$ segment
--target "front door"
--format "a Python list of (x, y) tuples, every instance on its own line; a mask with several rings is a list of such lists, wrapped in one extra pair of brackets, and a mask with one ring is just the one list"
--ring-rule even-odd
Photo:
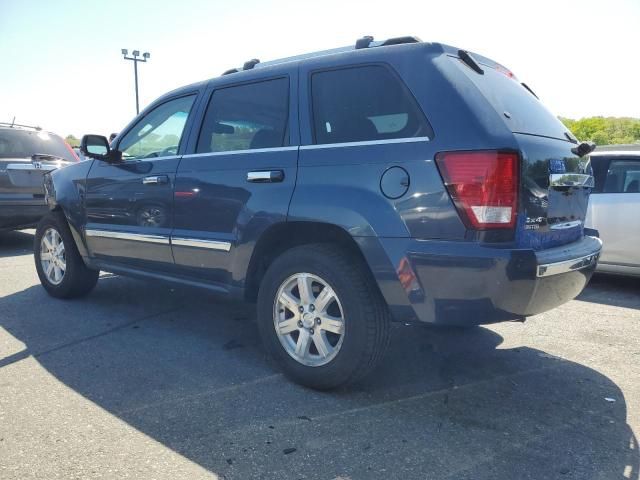
[(191, 133), (194, 153), (185, 155), (180, 164), (176, 178), (174, 227), (172, 243), (176, 266), (184, 275), (201, 278), (224, 288), (242, 280), (234, 277), (233, 271), (242, 272), (251, 252), (251, 246), (262, 232), (272, 224), (285, 220), (295, 183), (298, 150), (296, 133), (290, 135), (289, 118), (297, 118), (296, 106), (289, 101), (294, 71), (288, 76), (234, 85), (224, 78), (209, 88), (213, 90), (202, 123), (201, 131)]
[(123, 154), (122, 162), (114, 164), (95, 160), (87, 177), (86, 206), (87, 214), (86, 235), (90, 253), (98, 260), (118, 265), (157, 270), (165, 270), (173, 265), (170, 241), (172, 225), (173, 190), (176, 172), (180, 158), (180, 144), (196, 95), (195, 93), (168, 100), (152, 109), (136, 122), (118, 143), (117, 147)]

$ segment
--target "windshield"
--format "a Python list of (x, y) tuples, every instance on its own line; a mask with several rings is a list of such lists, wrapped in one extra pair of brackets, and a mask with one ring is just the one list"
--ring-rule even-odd
[(29, 158), (35, 154), (44, 154), (59, 157), (72, 162), (77, 161), (73, 153), (60, 136), (42, 131), (34, 131), (9, 128), (7, 129), (0, 129), (0, 158)]

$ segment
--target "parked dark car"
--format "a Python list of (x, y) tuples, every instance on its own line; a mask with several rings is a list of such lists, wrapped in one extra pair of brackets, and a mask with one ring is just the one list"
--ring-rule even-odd
[(49, 211), (44, 199), (43, 176), (46, 172), (78, 161), (77, 156), (63, 139), (57, 135), (38, 128), (12, 124), (0, 123), (0, 231), (32, 227)]
[(258, 327), (266, 347), (289, 377), (314, 388), (332, 388), (361, 378), (381, 359), (389, 338), (390, 320), (464, 326), (522, 319), (557, 306), (577, 296), (594, 271), (602, 242), (583, 227), (592, 178), (588, 155), (591, 145), (578, 143), (566, 129), (509, 70), (487, 58), (444, 45), (406, 37), (377, 42), (366, 36), (351, 47), (265, 63), (249, 62), (214, 79), (175, 90), (154, 102), (120, 133), (112, 148), (105, 137), (89, 135), (82, 139), (82, 149), (95, 159), (47, 175), (47, 199), (51, 212), (38, 226), (35, 244), (36, 267), (44, 288), (53, 296), (67, 298), (86, 294), (96, 285), (99, 269), (154, 280), (168, 280), (203, 287), (227, 296), (257, 302)]

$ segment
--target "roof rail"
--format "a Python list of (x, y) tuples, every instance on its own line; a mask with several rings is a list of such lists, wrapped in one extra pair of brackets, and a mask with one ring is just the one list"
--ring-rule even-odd
[(421, 39), (415, 36), (404, 36), (398, 37), (390, 38), (384, 41), (380, 46), (388, 46), (393, 45), (413, 43), (417, 43), (421, 42)]
[(363, 36), (363, 37), (357, 40), (355, 44), (355, 49), (357, 49), (368, 48), (371, 43), (373, 42), (374, 38), (373, 36)]
[(18, 124), (14, 122), (10, 123), (4, 122), (0, 122), (0, 126), (7, 126), (13, 128), (13, 127), (30, 128), (38, 131), (42, 130), (42, 128), (38, 126), (33, 126), (21, 124)]
[(260, 60), (254, 58), (244, 63), (242, 70), (248, 70), (253, 69), (259, 62), (260, 64)]
[(418, 43), (423, 40), (415, 36), (407, 36), (395, 37), (380, 41), (374, 41), (374, 36), (364, 36), (356, 41), (355, 46), (337, 48), (298, 55), (290, 57), (267, 61), (268, 62), (261, 62), (257, 59), (253, 59), (245, 62), (242, 68), (233, 68), (225, 71), (222, 75), (235, 73), (246, 70), (250, 70), (254, 68), (271, 66), (287, 62), (296, 61), (332, 54), (341, 53), (356, 50), (377, 47), (403, 44)]
[(407, 36), (395, 37), (391, 38), (381, 41), (374, 41), (374, 36), (364, 36), (357, 40), (355, 44), (355, 49), (359, 49), (383, 46), (397, 45), (401, 44), (418, 43), (422, 41), (416, 36)]

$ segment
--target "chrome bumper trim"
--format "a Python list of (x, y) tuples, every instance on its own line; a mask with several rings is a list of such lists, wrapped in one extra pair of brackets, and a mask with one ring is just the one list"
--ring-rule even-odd
[(537, 277), (545, 277), (569, 272), (578, 270), (589, 267), (596, 264), (599, 256), (600, 252), (599, 252), (565, 261), (541, 265), (537, 266)]
[(205, 240), (189, 238), (172, 237), (171, 240), (172, 245), (177, 246), (199, 248), (215, 250), (228, 252), (231, 248), (231, 243), (229, 242), (209, 240)]

